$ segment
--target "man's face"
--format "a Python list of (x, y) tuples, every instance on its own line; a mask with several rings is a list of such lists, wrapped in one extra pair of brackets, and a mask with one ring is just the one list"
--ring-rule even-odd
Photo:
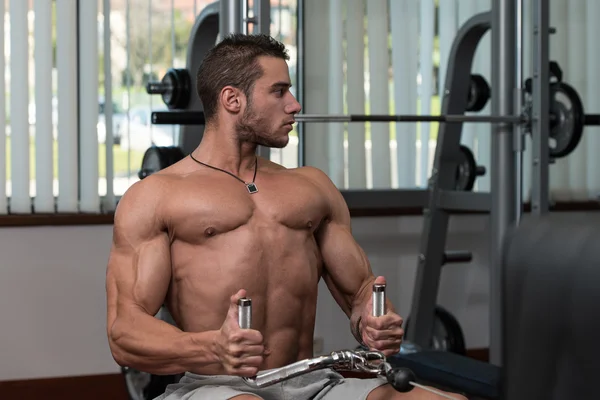
[(273, 57), (259, 57), (259, 63), (263, 71), (262, 77), (257, 80), (247, 101), (247, 105), (236, 125), (236, 130), (241, 138), (266, 147), (281, 148), (286, 146), (289, 140), (289, 132), (293, 130), (294, 114), (300, 113), (301, 107), (290, 91), (291, 83), (288, 66), (285, 60)]

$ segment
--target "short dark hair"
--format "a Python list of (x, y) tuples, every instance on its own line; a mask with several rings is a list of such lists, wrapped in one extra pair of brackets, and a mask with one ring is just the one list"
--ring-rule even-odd
[(264, 72), (258, 63), (258, 56), (269, 56), (289, 60), (289, 56), (284, 44), (267, 35), (262, 34), (250, 35), (235, 33), (227, 36), (208, 52), (202, 62), (197, 72), (196, 81), (196, 89), (202, 103), (206, 122), (212, 119), (217, 112), (218, 97), (222, 88), (229, 85), (241, 89), (246, 96), (250, 96), (256, 80), (261, 77)]

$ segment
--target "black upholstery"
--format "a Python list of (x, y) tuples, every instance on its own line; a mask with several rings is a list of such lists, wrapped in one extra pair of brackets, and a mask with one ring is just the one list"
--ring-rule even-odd
[(600, 398), (597, 388), (600, 366), (600, 214), (575, 215), (571, 214), (553, 214), (540, 218), (529, 217), (507, 236), (505, 246), (504, 271), (504, 379), (503, 398), (510, 400), (539, 400), (595, 399)]

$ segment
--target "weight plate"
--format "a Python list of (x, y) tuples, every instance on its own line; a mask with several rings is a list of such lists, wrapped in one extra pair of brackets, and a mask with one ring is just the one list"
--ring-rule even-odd
[(455, 190), (460, 191), (472, 191), (477, 175), (477, 165), (472, 151), (466, 146), (460, 144), (459, 151), (460, 156), (456, 172), (456, 181)]
[(491, 90), (489, 85), (485, 78), (481, 75), (477, 74), (472, 74), (470, 82), (466, 111), (476, 112), (480, 111), (485, 107), (491, 96)]
[[(434, 322), (433, 335), (431, 340), (430, 349), (455, 353), (461, 355), (466, 355), (466, 346), (463, 331), (455, 317), (448, 311), (439, 305), (434, 308)], [(410, 321), (410, 316), (406, 321), (404, 330), (407, 331)]]
[(137, 173), (140, 180), (169, 166), (174, 164), (184, 158), (185, 156), (180, 148), (175, 146), (167, 147), (153, 146), (148, 148), (144, 154), (140, 171)]
[(173, 100), (176, 94), (177, 89), (178, 91), (175, 73), (173, 69), (169, 69), (166, 73), (162, 80), (163, 91), (161, 95), (162, 99), (165, 104), (170, 109), (174, 103), (173, 104)]
[(432, 340), (434, 349), (439, 350), (448, 351), (462, 355), (466, 355), (466, 346), (463, 332), (456, 318), (447, 310), (440, 306), (436, 306), (435, 311), (435, 315), (434, 332)]
[(550, 133), (550, 141), (549, 145), (551, 157), (556, 158), (564, 157), (573, 152), (580, 142), (582, 137), (585, 123), (585, 114), (583, 104), (576, 90), (571, 86), (563, 82), (560, 82), (553, 85), (553, 97), (551, 100), (551, 111), (552, 117)]
[(162, 99), (169, 109), (185, 109), (189, 102), (191, 94), (191, 80), (188, 71), (185, 69), (170, 68), (166, 73), (162, 80), (164, 90), (162, 94)]

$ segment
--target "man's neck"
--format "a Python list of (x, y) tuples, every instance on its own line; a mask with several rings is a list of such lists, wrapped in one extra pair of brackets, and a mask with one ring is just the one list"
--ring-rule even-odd
[(192, 153), (193, 157), (202, 162), (218, 168), (223, 169), (238, 176), (249, 170), (254, 170), (256, 159), (256, 151), (257, 145), (253, 143), (245, 142), (239, 140), (232, 135), (219, 130), (207, 127), (204, 132), (202, 140), (198, 147)]

